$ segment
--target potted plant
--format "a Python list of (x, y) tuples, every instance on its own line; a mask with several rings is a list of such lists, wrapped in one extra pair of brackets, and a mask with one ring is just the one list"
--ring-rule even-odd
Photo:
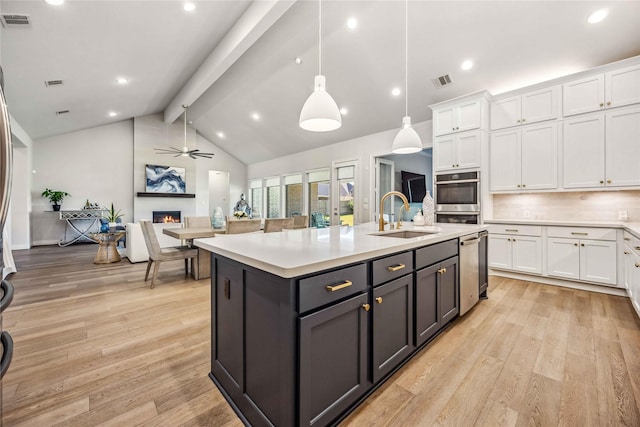
[(63, 198), (67, 196), (72, 196), (68, 193), (63, 191), (52, 190), (47, 188), (40, 194), (44, 197), (48, 198), (51, 203), (52, 203), (52, 207), (54, 211), (60, 211), (60, 203), (62, 202)]
[(125, 215), (119, 210), (115, 211), (113, 203), (111, 203), (111, 207), (107, 214), (106, 219), (108, 220), (110, 229), (111, 228), (115, 228), (117, 225), (117, 220)]

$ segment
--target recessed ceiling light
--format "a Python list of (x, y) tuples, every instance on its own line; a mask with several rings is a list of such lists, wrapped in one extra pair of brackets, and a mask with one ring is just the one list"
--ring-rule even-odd
[(598, 23), (605, 19), (608, 14), (608, 9), (600, 9), (591, 14), (588, 18), (588, 22), (592, 24)]
[(340, 108), (340, 113), (343, 115), (347, 115), (348, 113), (348, 109), (344, 107)]
[(472, 60), (465, 60), (461, 65), (461, 69), (467, 71), (465, 70), (469, 70), (474, 67), (472, 66), (474, 65)]
[(121, 77), (116, 79), (116, 83), (123, 85), (128, 83), (128, 79)]
[(401, 90), (398, 88), (393, 88), (391, 92), (393, 96), (399, 96), (401, 94)]
[(62, 5), (64, 2), (64, 0), (45, 0), (45, 2), (51, 5), (58, 6), (58, 5)]
[(256, 121), (260, 120), (260, 115), (257, 113), (252, 113), (251, 117)]
[(295, 59), (295, 63), (299, 65), (303, 62), (302, 61), (300, 57), (296, 57)]
[(108, 113), (109, 117), (114, 117), (118, 115), (118, 113), (113, 111), (111, 111)]
[(217, 138), (223, 139), (225, 136), (226, 135), (222, 132), (218, 132), (215, 134), (219, 137)]
[(357, 28), (358, 23), (357, 19), (352, 17), (347, 20), (347, 28), (352, 29), (352, 30), (356, 28)]
[(195, 4), (191, 2), (185, 2), (183, 6), (184, 10), (187, 11), (191, 11), (195, 10)]

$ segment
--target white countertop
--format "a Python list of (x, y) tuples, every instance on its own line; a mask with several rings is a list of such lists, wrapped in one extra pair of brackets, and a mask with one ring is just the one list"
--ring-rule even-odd
[(633, 234), (640, 239), (640, 222), (627, 222), (605, 221), (582, 221), (562, 220), (540, 219), (533, 220), (531, 219), (494, 219), (483, 221), (487, 224), (510, 224), (533, 225), (565, 226), (586, 227), (620, 228), (621, 228)]
[(290, 278), (398, 252), (428, 245), (470, 234), (488, 228), (481, 225), (453, 224), (437, 224), (433, 226), (415, 226), (410, 222), (404, 222), (400, 230), (387, 231), (386, 234), (404, 230), (433, 231), (437, 233), (408, 239), (376, 236), (371, 233), (378, 233), (378, 223), (371, 222), (352, 227), (348, 226), (336, 226), (318, 229), (312, 228), (289, 230), (273, 233), (254, 233), (230, 235), (217, 235), (212, 238), (194, 239), (196, 246), (285, 278)]

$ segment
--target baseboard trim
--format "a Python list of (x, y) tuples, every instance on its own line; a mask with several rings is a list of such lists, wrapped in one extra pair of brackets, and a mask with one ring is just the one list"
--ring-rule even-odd
[(597, 285), (580, 282), (575, 282), (541, 276), (530, 275), (500, 270), (489, 269), (489, 275), (504, 277), (521, 280), (569, 288), (620, 296), (628, 297), (626, 289), (616, 288), (604, 285)]

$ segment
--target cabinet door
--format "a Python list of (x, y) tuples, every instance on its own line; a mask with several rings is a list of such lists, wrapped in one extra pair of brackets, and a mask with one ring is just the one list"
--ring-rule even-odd
[(640, 103), (640, 65), (636, 65), (628, 67), (605, 74), (605, 99), (607, 103), (607, 107), (618, 107), (638, 103)]
[(511, 130), (492, 133), (490, 147), (490, 190), (495, 191), (518, 190), (521, 184), (521, 165), (520, 161), (521, 157), (521, 134), (520, 129), (515, 129)]
[(521, 107), (521, 98), (519, 95), (501, 100), (492, 102), (490, 108), (490, 120), (491, 124), (490, 129), (495, 130), (520, 125), (522, 116)]
[(511, 236), (496, 234), (490, 234), (488, 237), (488, 265), (490, 268), (511, 269), (512, 265)]
[(633, 261), (634, 273), (631, 274), (629, 283), (630, 289), (633, 289), (633, 296), (631, 300), (634, 307), (640, 317), (640, 255), (636, 254), (633, 254)]
[(608, 241), (586, 240), (580, 240), (580, 279), (590, 281), (614, 285), (617, 283), (616, 270), (617, 270), (616, 253), (616, 242)]
[(469, 101), (463, 102), (457, 105), (455, 111), (455, 128), (456, 132), (478, 129), (481, 127), (481, 104), (480, 100)]
[(606, 157), (606, 178), (607, 186), (640, 186), (640, 108), (634, 107), (606, 113)]
[(539, 237), (523, 236), (514, 236), (512, 239), (512, 270), (517, 271), (535, 274), (542, 274), (542, 257), (541, 238)]
[(522, 128), (521, 153), (521, 174), (522, 188), (530, 190), (539, 189), (552, 189), (557, 188), (557, 172), (558, 168), (557, 163), (557, 139), (558, 131), (556, 122), (526, 127)]
[(361, 396), (368, 389), (367, 372), (368, 313), (362, 306), (368, 302), (368, 294), (363, 294), (304, 317), (300, 318), (300, 420), (298, 424), (302, 426), (319, 425), (327, 425)]
[(603, 108), (605, 95), (604, 86), (604, 75), (600, 74), (573, 81), (563, 84), (563, 116), (569, 116), (599, 110)]
[(433, 111), (432, 123), (433, 125), (433, 135), (436, 136), (449, 134), (455, 132), (455, 119), (454, 106), (437, 109)]
[(522, 124), (528, 124), (550, 120), (554, 120), (558, 118), (558, 100), (559, 86), (552, 87), (526, 93), (522, 95)]
[(455, 163), (457, 168), (480, 168), (481, 150), (481, 134), (480, 130), (475, 132), (472, 132), (456, 135), (456, 142), (457, 160)]
[(243, 268), (220, 259), (215, 259), (215, 277), (212, 302), (212, 334), (215, 338), (212, 342), (212, 372), (222, 384), (226, 390), (240, 393), (244, 392), (244, 348), (243, 344), (244, 328), (244, 295)]
[(563, 188), (603, 187), (604, 183), (605, 132), (604, 127), (604, 118), (602, 114), (565, 120), (563, 124)]
[(438, 286), (438, 278), (440, 265), (439, 263), (423, 269), (415, 273), (415, 342), (416, 346), (421, 345), (434, 335), (440, 328), (440, 314), (438, 310), (439, 293)]
[(578, 280), (580, 277), (580, 255), (579, 240), (575, 239), (557, 238), (547, 238), (547, 273), (549, 276), (565, 278)]
[(459, 308), (458, 263), (458, 257), (453, 257), (440, 263), (439, 283), (440, 297), (440, 325), (443, 326), (454, 318), (459, 312)]
[(433, 162), (435, 171), (449, 170), (455, 168), (456, 160), (457, 160), (456, 155), (454, 139), (454, 135), (449, 135), (447, 136), (441, 137), (434, 139), (433, 150)]
[(623, 252), (624, 260), (623, 258), (624, 274), (624, 285), (630, 298), (633, 298), (633, 293), (634, 289), (631, 285), (633, 276), (635, 274), (634, 257), (632, 250), (625, 246)]
[(409, 274), (373, 289), (372, 314), (373, 348), (373, 382), (375, 383), (392, 370), (412, 352), (413, 346), (412, 332), (413, 314), (413, 275)]

